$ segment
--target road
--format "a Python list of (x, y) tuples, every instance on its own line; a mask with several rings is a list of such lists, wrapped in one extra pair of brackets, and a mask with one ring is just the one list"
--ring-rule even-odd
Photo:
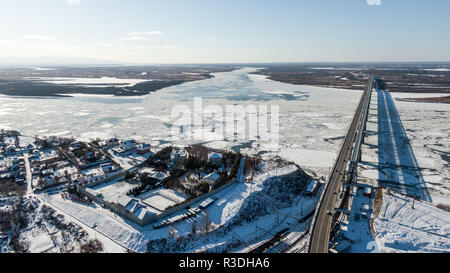
[(360, 101), (347, 134), (343, 143), (338, 157), (333, 168), (325, 190), (320, 201), (318, 210), (313, 220), (313, 225), (310, 240), (308, 252), (313, 253), (328, 253), (330, 235), (334, 210), (337, 197), (337, 193), (342, 181), (345, 177), (345, 173), (348, 166), (357, 134), (360, 129), (364, 131), (361, 120), (364, 115), (363, 113), (368, 110), (370, 100), (368, 103), (373, 87), (374, 78), (371, 77), (363, 94)]
[(33, 196), (32, 179), (31, 166), (30, 168), (29, 155), (26, 153), (24, 153), (24, 157), (26, 173), (27, 189), (27, 196)]

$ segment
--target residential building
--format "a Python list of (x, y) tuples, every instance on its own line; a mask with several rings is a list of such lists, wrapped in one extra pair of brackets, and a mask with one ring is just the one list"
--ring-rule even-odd
[(208, 158), (208, 162), (209, 162), (217, 166), (220, 166), (222, 163), (222, 155), (219, 153), (214, 153), (210, 154)]
[(137, 153), (141, 155), (145, 154), (150, 152), (150, 144), (144, 144), (146, 143), (142, 144), (141, 144), (137, 146)]

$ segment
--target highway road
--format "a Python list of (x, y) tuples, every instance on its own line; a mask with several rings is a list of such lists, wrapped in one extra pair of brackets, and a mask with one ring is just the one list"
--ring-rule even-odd
[(345, 173), (348, 166), (357, 134), (359, 130), (364, 130), (362, 121), (364, 111), (367, 111), (370, 105), (370, 95), (373, 88), (374, 78), (371, 77), (363, 94), (360, 101), (347, 134), (343, 143), (338, 157), (333, 168), (324, 192), (319, 203), (319, 208), (313, 220), (310, 241), (308, 251), (310, 253), (328, 253), (329, 247), (329, 242), (333, 215), (338, 191), (341, 184), (345, 177)]

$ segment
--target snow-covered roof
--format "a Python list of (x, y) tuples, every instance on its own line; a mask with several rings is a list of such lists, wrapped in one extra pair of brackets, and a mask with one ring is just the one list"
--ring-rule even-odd
[(88, 193), (93, 195), (96, 196), (97, 194), (95, 191), (90, 188), (86, 188), (85, 191), (88, 192)]
[(166, 173), (158, 172), (154, 172), (156, 173), (153, 173), (149, 176), (155, 178), (159, 180), (163, 180), (167, 178), (168, 177), (170, 176)]
[(126, 206), (132, 201), (134, 200), (130, 197), (128, 196), (124, 196), (122, 197), (117, 200), (117, 204), (118, 204), (124, 207), (128, 207)]
[(156, 213), (149, 211), (146, 207), (146, 206), (140, 203), (136, 200), (127, 196), (123, 196), (125, 197), (120, 198), (118, 202), (120, 204), (125, 207), (125, 210), (132, 214), (136, 217), (141, 220), (143, 220), (156, 214)]
[(136, 147), (139, 149), (146, 149), (150, 148), (150, 144), (142, 143), (144, 144), (140, 144)]
[(209, 157), (209, 159), (222, 159), (222, 155), (218, 153), (212, 153)]
[(367, 211), (371, 210), (370, 209), (370, 208), (369, 204), (363, 204), (362, 206), (362, 210)]
[(202, 202), (199, 206), (201, 208), (206, 208), (212, 204), (215, 200), (211, 198), (208, 198)]
[(131, 199), (130, 203), (129, 201), (128, 203), (125, 207), (126, 210), (132, 213), (136, 213), (135, 212), (139, 207), (139, 203), (135, 200)]
[(156, 214), (151, 212), (145, 208), (141, 206), (133, 213), (138, 219), (143, 220), (154, 215)]
[(209, 174), (208, 175), (201, 179), (204, 180), (210, 180), (215, 181), (220, 178), (220, 175), (215, 172)]

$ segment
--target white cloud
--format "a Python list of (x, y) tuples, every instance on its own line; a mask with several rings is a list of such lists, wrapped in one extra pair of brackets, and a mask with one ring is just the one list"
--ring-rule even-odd
[(181, 49), (181, 47), (177, 46), (170, 46), (172, 45), (164, 46), (150, 46), (146, 45), (148, 46), (135, 46), (131, 48), (138, 49), (143, 49), (147, 50), (151, 49), (162, 50), (170, 50)]
[(161, 35), (164, 34), (160, 31), (145, 31), (144, 34), (147, 35)]
[(81, 4), (81, 0), (66, 0), (67, 5), (70, 6), (79, 6)]
[(145, 31), (141, 32), (137, 31), (132, 32), (128, 35), (132, 36), (149, 35), (160, 35), (164, 34), (160, 31), (154, 30), (150, 31)]
[(101, 42), (97, 42), (93, 44), (96, 46), (108, 47), (112, 47), (116, 46), (116, 45), (112, 43)]
[(16, 41), (14, 40), (0, 40), (0, 44), (6, 44), (13, 43)]
[(19, 38), (26, 40), (53, 40), (53, 37), (40, 35), (38, 34), (27, 34), (23, 35)]
[(131, 47), (132, 49), (145, 50), (153, 49), (157, 49), (157, 47), (153, 46), (135, 46)]
[(72, 46), (58, 45), (46, 43), (38, 43), (40, 44), (35, 44), (34, 47), (39, 48), (43, 48), (55, 50), (72, 51), (78, 51), (84, 49), (84, 47), (80, 46)]
[(367, 4), (371, 6), (378, 5), (378, 6), (382, 4), (381, 1), (382, 0), (366, 0)]
[(161, 48), (166, 49), (180, 49), (180, 47), (178, 46), (164, 46)]
[(139, 36), (134, 36), (130, 37), (122, 38), (122, 40), (131, 41), (139, 41), (146, 40), (146, 38)]

